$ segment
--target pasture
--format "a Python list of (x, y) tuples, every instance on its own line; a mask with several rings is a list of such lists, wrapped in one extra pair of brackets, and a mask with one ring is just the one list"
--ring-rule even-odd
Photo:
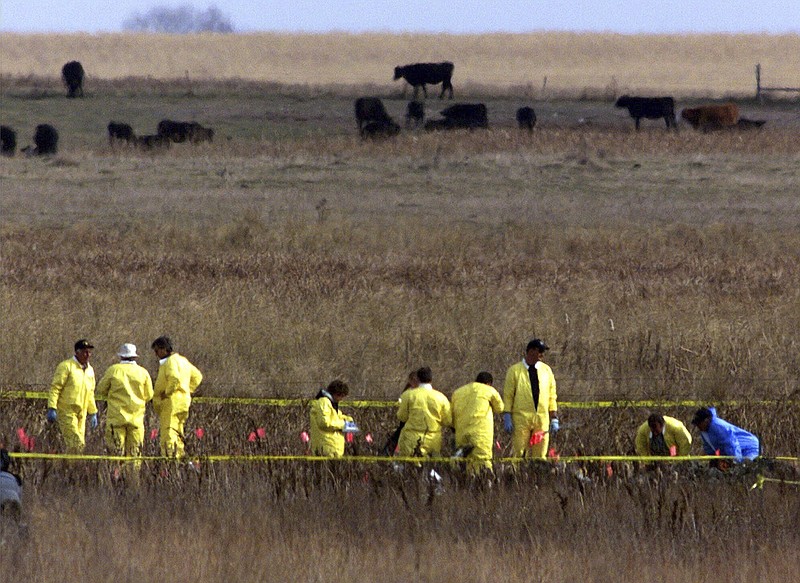
[[(4, 34), (0, 42), (0, 116), (27, 146), (37, 123), (55, 124), (61, 136), (57, 156), (0, 158), (0, 296), (5, 309), (0, 334), (0, 388), (46, 389), (56, 364), (79, 336), (93, 339), (97, 374), (112, 362), (119, 343), (134, 341), (152, 373), (158, 364), (147, 347), (164, 332), (204, 373), (203, 395), (309, 396), (335, 376), (348, 380), (355, 398), (394, 399), (410, 369), (428, 363), (436, 386), (448, 394), (483, 370), (493, 371), (497, 384), (532, 335), (546, 339), (562, 402), (606, 398), (740, 400), (720, 415), (758, 433), (770, 455), (799, 456), (797, 406), (759, 405), (755, 400), (798, 400), (800, 301), (800, 107), (794, 99), (755, 104), (743, 78), (725, 86), (716, 75), (688, 74), (679, 81), (643, 65), (634, 79), (607, 68), (588, 74), (579, 60), (558, 59), (580, 77), (540, 93), (542, 71), (520, 78), (501, 56), (525, 54), (520, 39), (451, 38), (433, 50), (431, 40), (399, 37), (358, 69), (320, 58), (374, 45), (374, 38), (227, 38), (161, 39), (176, 55), (151, 73), (132, 68), (134, 63), (157, 62), (134, 35), (52, 38), (69, 56), (36, 53), (36, 38)], [(140, 491), (115, 490), (107, 484), (108, 467), (91, 464), (66, 474), (57, 463), (26, 461), (29, 541), (0, 556), (0, 565), (23, 579), (325, 580), (345, 574), (353, 579), (478, 581), (713, 580), (724, 564), (730, 581), (788, 581), (798, 569), (798, 488), (771, 484), (751, 493), (754, 473), (715, 475), (695, 466), (641, 473), (626, 467), (502, 468), (489, 488), (445, 467), (446, 493), (433, 498), (412, 467), (400, 476), (384, 465), (203, 464), (200, 474), (148, 463)], [(411, 129), (388, 141), (359, 140), (353, 110), (354, 96), (380, 94), (390, 115), (401, 124), (409, 91), (377, 78), (408, 59), (412, 46), (429, 47), (420, 60), (453, 59), (456, 100), (427, 99), (427, 117), (454, 102), (485, 102), (490, 129), (433, 133)], [(191, 453), (303, 453), (297, 434), (307, 425), (305, 409), (195, 406), (188, 425), (209, 431), (207, 442), (186, 444)], [(613, 40), (655, 47), (691, 69), (707, 55), (724, 54), (750, 77), (754, 62), (772, 54), (776, 73), (787, 54), (797, 55), (797, 37), (612, 38), (570, 35), (575, 51), (542, 34), (556, 55), (591, 54), (606, 64), (629, 54)], [(666, 132), (663, 123), (644, 119), (640, 133), (614, 99), (631, 88), (675, 93), (678, 108), (733, 95), (745, 117), (769, 121), (762, 131)], [(630, 454), (635, 426), (647, 417), (644, 409), (562, 410), (561, 453)], [(108, 144), (104, 126), (112, 120), (130, 123), (138, 134), (152, 133), (161, 118), (196, 120), (215, 129), (214, 142), (151, 153)], [(24, 424), (45, 449), (59, 447), (39, 402), (0, 401), (0, 436), (13, 445), (15, 428)], [(54, 72), (73, 57), (87, 69), (86, 98), (68, 100)], [(381, 440), (395, 426), (391, 410), (355, 410), (360, 425)], [(532, 104), (539, 120), (532, 134), (517, 130), (513, 112)], [(187, 49), (218, 66), (200, 73), (182, 51)], [(267, 441), (250, 446), (243, 436), (263, 425)], [(90, 436), (87, 452), (103, 452), (100, 432)], [(473, 47), (468, 60), (453, 55), (455, 42)], [(798, 479), (792, 466), (771, 468), (775, 475)], [(690, 407), (663, 410), (688, 422)], [(216, 55), (227, 51), (232, 64), (223, 70)], [(269, 73), (258, 55), (276, 55)], [(121, 54), (113, 70), (100, 67)], [(4, 532), (0, 544), (17, 544)]]

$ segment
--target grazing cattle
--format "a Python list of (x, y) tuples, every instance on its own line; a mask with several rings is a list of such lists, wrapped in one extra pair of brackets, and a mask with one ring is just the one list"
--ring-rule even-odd
[(359, 131), (361, 133), (363, 126), (370, 122), (375, 122), (383, 124), (394, 124), (392, 118), (388, 115), (380, 98), (374, 97), (360, 97), (354, 102), (355, 115)]
[(406, 119), (406, 127), (410, 127), (413, 119), (414, 126), (417, 127), (424, 124), (424, 106), (423, 102), (415, 101), (410, 101), (407, 106)]
[(107, 128), (109, 139), (109, 145), (113, 147), (115, 141), (125, 142), (129, 144), (135, 143), (136, 137), (132, 128), (129, 124), (110, 121)]
[(441, 111), (441, 114), (451, 123), (453, 128), (466, 128), (470, 129), (479, 128), (488, 128), (487, 107), (482, 103), (462, 103), (455, 104)]
[(158, 124), (157, 129), (157, 133), (176, 143), (182, 143), (190, 139), (193, 129), (191, 122), (180, 122), (167, 119), (163, 119)]
[(518, 109), (516, 113), (516, 120), (520, 129), (524, 129), (526, 128), (530, 131), (532, 131), (536, 122), (536, 116), (534, 108), (527, 106)]
[(760, 129), (766, 122), (766, 120), (753, 120), (745, 118), (739, 118), (736, 127), (741, 130), (745, 130)]
[(372, 121), (365, 124), (360, 133), (362, 138), (365, 139), (371, 138), (373, 139), (390, 137), (399, 134), (401, 127), (396, 123), (391, 121), (385, 122)]
[(64, 83), (67, 87), (68, 91), (67, 98), (73, 98), (79, 96), (83, 97), (83, 82), (85, 74), (81, 63), (77, 61), (70, 61), (63, 66), (62, 71), (62, 78)]
[(681, 117), (689, 123), (696, 129), (706, 131), (733, 127), (737, 125), (739, 118), (739, 113), (738, 106), (734, 103), (719, 105), (705, 105), (692, 108), (686, 108), (681, 112)]
[(34, 138), (35, 150), (32, 152), (37, 155), (43, 155), (56, 154), (58, 141), (59, 138), (57, 130), (50, 124), (41, 124), (36, 127)]
[(414, 89), (413, 99), (416, 100), (420, 85), (426, 98), (427, 96), (426, 84), (434, 84), (442, 83), (442, 89), (439, 98), (443, 98), (445, 92), (449, 90), (449, 98), (453, 99), (453, 87), (451, 82), (454, 66), (452, 62), (444, 62), (440, 63), (418, 63), (395, 67), (394, 74), (394, 80), (404, 78)]
[(634, 119), (636, 131), (640, 129), (640, 121), (642, 118), (651, 119), (664, 119), (667, 129), (672, 128), (678, 129), (675, 114), (674, 98), (670, 97), (642, 97), (623, 95), (617, 101), (615, 106), (619, 108), (627, 108), (631, 117)]
[(17, 145), (16, 136), (16, 132), (9, 126), (2, 125), (0, 128), (0, 154), (7, 156), (13, 156), (15, 153)]
[(137, 137), (135, 140), (136, 145), (142, 150), (165, 149), (170, 147), (170, 139), (168, 136), (160, 134), (150, 134)]
[(205, 141), (209, 142), (213, 142), (214, 130), (211, 128), (204, 127), (198, 123), (192, 121), (189, 137), (190, 142), (194, 144), (200, 143)]

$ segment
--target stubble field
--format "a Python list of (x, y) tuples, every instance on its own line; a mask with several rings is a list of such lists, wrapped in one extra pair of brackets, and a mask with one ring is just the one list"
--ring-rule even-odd
[[(752, 61), (792, 64), (797, 37), (695, 38), (576, 38), (557, 54), (583, 54), (579, 64), (518, 79), (501, 56), (532, 50), (518, 38), (447, 39), (451, 54), (423, 53), (419, 60), (455, 60), (456, 101), (485, 101), (491, 129), (435, 135), (412, 129), (387, 142), (362, 142), (357, 136), (351, 101), (359, 94), (381, 94), (391, 115), (400, 121), (410, 93), (389, 82), (392, 66), (415, 59), (402, 38), (355, 69), (314, 57), (375, 39), (296, 39), (282, 50), (282, 37), (250, 50), (292, 56), (294, 79), (237, 64), (247, 52), (238, 46), (213, 80), (181, 58), (181, 46), (213, 63), (224, 48), (217, 39), (161, 39), (137, 54), (123, 35), (114, 71), (87, 60), (107, 49), (104, 38), (51, 38), (57, 47), (89, 46), (87, 55), (36, 53), (36, 38), (3, 36), (0, 46), (0, 116), (29, 144), (36, 123), (53, 123), (62, 135), (57, 157), (0, 159), (0, 293), (5, 314), (0, 328), (2, 388), (46, 388), (53, 370), (79, 336), (95, 340), (97, 373), (113, 362), (118, 344), (136, 342), (151, 373), (157, 366), (146, 347), (163, 332), (205, 373), (204, 395), (309, 396), (334, 377), (345, 378), (357, 398), (395, 398), (409, 369), (428, 363), (446, 395), (487, 369), (499, 380), (532, 335), (547, 339), (562, 401), (602, 398), (692, 398), (741, 404), (720, 409), (723, 416), (757, 432), (772, 455), (798, 456), (796, 408), (758, 405), (761, 399), (796, 400), (798, 396), (800, 109), (793, 98), (759, 105), (741, 77), (726, 87), (700, 64), (710, 54), (727, 53), (726, 67), (752, 75)], [(492, 488), (466, 483), (445, 467), (446, 493), (432, 499), (423, 482), (380, 466), (350, 464), (321, 471), (293, 464), (214, 465), (182, 477), (148, 468), (141, 491), (112, 494), (94, 465), (66, 481), (51, 467), (27, 461), (29, 538), (21, 551), (1, 559), (29, 579), (326, 580), (345, 573), (356, 579), (414, 580), (711, 580), (724, 562), (733, 581), (786, 581), (797, 568), (798, 490), (783, 485), (749, 493), (753, 474), (711, 477), (698, 468), (638, 475), (592, 467), (552, 472), (534, 467), (499, 472)], [(759, 132), (697, 133), (686, 127), (669, 134), (661, 122), (645, 121), (640, 133), (613, 99), (631, 88), (675, 94), (680, 107), (719, 97), (735, 97), (745, 116), (769, 121)], [(305, 411), (196, 407), (189, 426), (206, 426), (219, 450), (237, 451), (239, 438), (255, 426), (266, 425), (269, 440), (253, 453), (303, 453), (296, 434), (306, 426)], [(633, 432), (647, 410), (563, 410), (562, 453), (629, 454)], [(104, 127), (111, 119), (129, 122), (138, 133), (152, 133), (163, 117), (196, 120), (217, 130), (213, 145), (178, 144), (157, 155), (108, 145)], [(42, 423), (42, 404), (1, 401), (0, 429), (7, 444), (22, 423), (49, 448), (59, 443)], [(695, 72), (676, 84), (629, 56), (634, 42), (660, 49)], [(84, 99), (66, 100), (55, 74), (64, 61), (78, 56), (89, 71)], [(393, 429), (392, 411), (356, 411), (363, 428), (378, 436)], [(532, 104), (540, 120), (532, 135), (514, 128), (514, 110)], [(601, 74), (558, 83), (570, 71), (593, 65)], [(137, 541), (126, 558), (108, 541)], [(155, 50), (172, 42), (173, 68)], [(112, 556), (116, 575), (92, 567)], [(450, 102), (427, 99), (429, 117)], [(124, 66), (128, 62), (160, 64), (151, 72)], [(663, 410), (688, 422), (690, 407)], [(182, 552), (164, 551), (164, 541), (177, 539)], [(102, 452), (100, 435), (93, 435), (88, 450)], [(64, 576), (47, 571), (55, 556)]]

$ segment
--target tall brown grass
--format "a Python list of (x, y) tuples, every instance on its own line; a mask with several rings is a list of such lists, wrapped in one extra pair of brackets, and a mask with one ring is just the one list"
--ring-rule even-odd
[(799, 497), (779, 487), (748, 493), (749, 481), (732, 478), (698, 480), (657, 474), (622, 479), (599, 473), (583, 478), (532, 467), (501, 475), (492, 488), (460, 479), (445, 470), (446, 492), (433, 497), (426, 483), (412, 467), (402, 474), (372, 466), (350, 465), (313, 468), (279, 465), (205, 467), (199, 475), (167, 467), (168, 477), (160, 477), (158, 468), (147, 476), (140, 491), (115, 491), (101, 484), (91, 468), (72, 472), (74, 482), (52, 473), (37, 486), (41, 492), (28, 509), (28, 538), (21, 540), (4, 532), (5, 551), (0, 556), (2, 570), (24, 580), (134, 581), (155, 579), (185, 582), (203, 580), (323, 581), (346, 576), (354, 580), (417, 581), (601, 581), (611, 579), (623, 581), (715, 581), (724, 569), (726, 581), (790, 581), (798, 563), (796, 524)]
[(80, 59), (89, 75), (88, 84), (97, 79), (117, 79), (131, 76), (192, 79), (235, 78), (291, 84), (324, 85), (371, 85), (382, 90), (392, 87), (393, 67), (410, 62), (453, 60), (456, 65), (454, 80), (457, 94), (473, 93), (493, 87), (540, 99), (553, 95), (590, 96), (602, 93), (667, 93), (682, 97), (752, 96), (755, 92), (754, 64), (762, 63), (765, 86), (799, 86), (797, 55), (800, 51), (800, 35), (627, 35), (555, 32), (551, 33), (470, 35), (310, 34), (185, 35), (113, 34), (27, 35), (4, 33), (0, 38), (0, 75), (58, 77), (64, 61)]
[[(63, 136), (58, 157), (0, 159), (0, 385), (46, 389), (54, 368), (80, 336), (94, 339), (97, 373), (113, 362), (120, 342), (136, 342), (151, 373), (157, 366), (148, 344), (163, 332), (206, 374), (202, 390), (208, 395), (309, 396), (337, 375), (349, 381), (355, 397), (396, 398), (409, 369), (426, 363), (434, 368), (434, 384), (448, 393), (486, 368), (499, 380), (532, 335), (547, 339), (562, 401), (601, 397), (693, 397), (710, 401), (742, 399), (719, 413), (760, 435), (768, 454), (798, 455), (797, 391), (800, 270), (796, 192), (799, 155), (791, 104), (742, 107), (770, 117), (771, 129), (756, 133), (671, 134), (649, 125), (637, 135), (609, 103), (536, 102), (543, 121), (532, 136), (510, 130), (518, 97), (491, 96), (492, 131), (441, 135), (406, 132), (396, 141), (366, 144), (355, 138), (351, 86), (342, 90), (218, 82), (173, 84), (153, 81), (124, 88), (111, 79), (83, 100), (65, 100), (53, 80), (18, 79), (0, 90), (3, 117), (27, 139), (36, 123), (54, 120)], [(24, 580), (328, 580), (345, 574), (356, 580), (713, 580), (725, 564), (729, 581), (787, 581), (798, 570), (795, 486), (768, 483), (763, 491), (749, 491), (758, 471), (797, 480), (797, 469), (767, 463), (721, 476), (698, 466), (646, 473), (621, 465), (548, 466), (501, 469), (491, 483), (472, 483), (456, 470), (444, 469), (446, 492), (436, 497), (412, 467), (397, 475), (386, 465), (200, 464), (201, 472), (146, 463), (140, 491), (110, 485), (110, 466), (25, 461), (27, 541), (0, 532), (0, 571)], [(303, 453), (298, 435), (307, 425), (307, 410), (197, 404), (190, 415), (186, 446), (190, 454)], [(565, 429), (557, 437), (559, 452), (568, 453), (631, 453), (631, 434), (649, 411), (642, 409), (562, 410)], [(118, 115), (143, 133), (164, 116), (198, 119), (219, 129), (214, 145), (175, 147), (162, 156), (107, 146), (103, 126)], [(43, 420), (43, 401), (0, 401), (0, 440), (13, 447), (19, 426), (37, 438), (37, 451), (60, 450), (59, 437)], [(373, 445), (357, 442), (361, 453), (374, 453), (395, 423), (392, 410), (354, 410), (361, 428), (377, 437)], [(101, 430), (88, 434), (88, 452), (103, 452)], [(686, 420), (692, 408), (677, 407), (664, 411)], [(264, 426), (266, 438), (250, 443), (247, 434)], [(767, 407), (755, 402), (766, 397), (785, 404)], [(201, 441), (190, 432), (197, 426), (208, 432)], [(387, 99), (392, 115), (404, 104)]]

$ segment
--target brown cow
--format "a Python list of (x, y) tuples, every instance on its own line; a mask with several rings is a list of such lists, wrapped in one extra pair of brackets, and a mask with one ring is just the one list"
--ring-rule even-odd
[(706, 131), (733, 127), (737, 125), (739, 114), (738, 106), (734, 103), (729, 103), (721, 105), (704, 105), (692, 108), (686, 108), (681, 112), (681, 117), (689, 123), (696, 129)]

